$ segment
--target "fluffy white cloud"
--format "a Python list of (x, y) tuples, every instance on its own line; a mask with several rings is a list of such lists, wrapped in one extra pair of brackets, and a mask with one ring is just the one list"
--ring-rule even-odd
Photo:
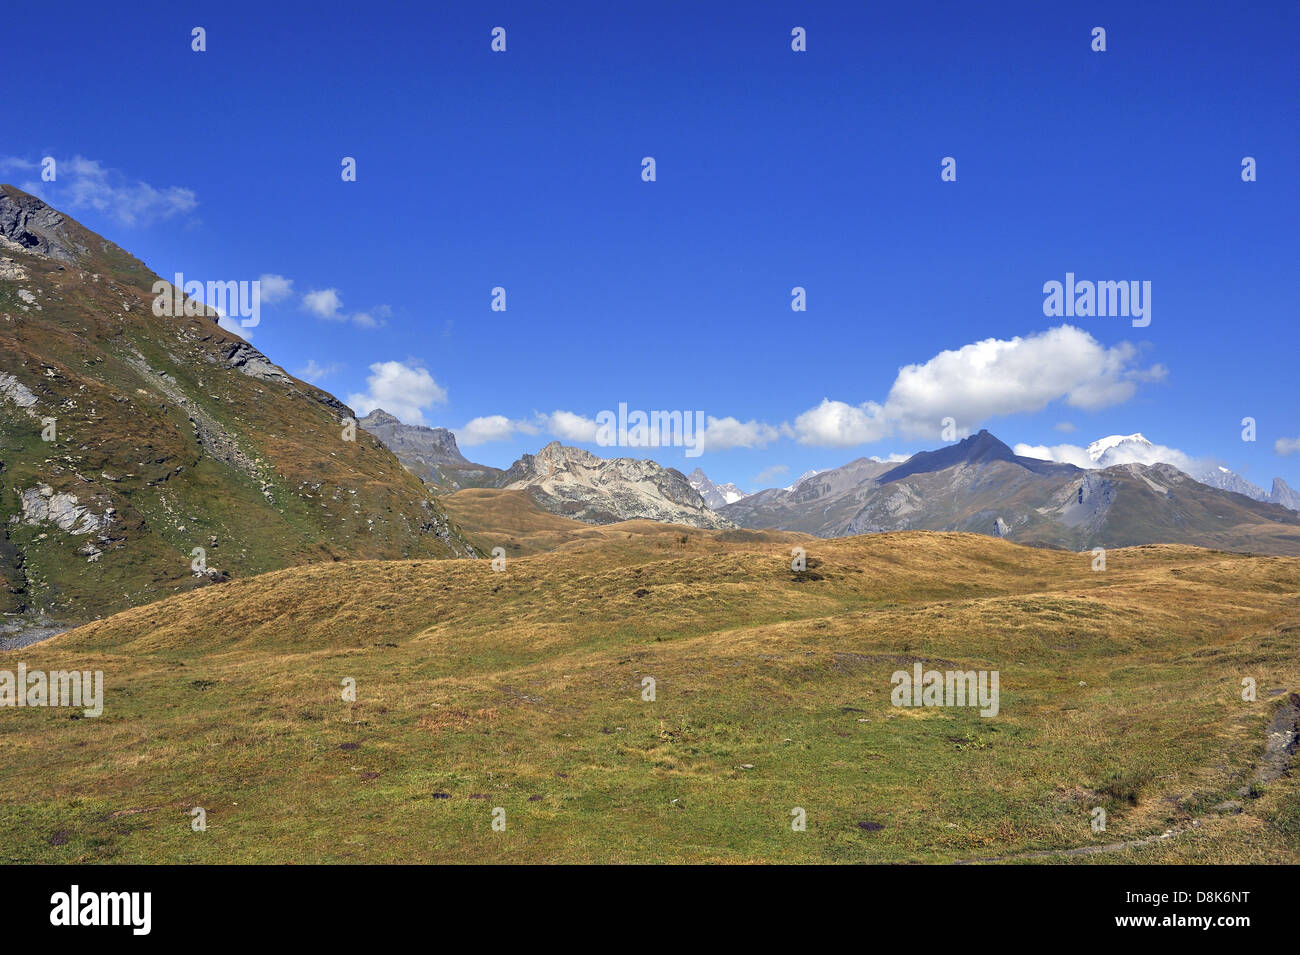
[(1004, 340), (990, 338), (952, 350), (946, 350), (923, 363), (901, 368), (883, 404), (868, 402), (856, 406), (828, 399), (797, 417), (793, 431), (803, 444), (841, 447), (877, 441), (892, 434), (939, 438), (944, 417), (955, 418), (958, 432), (967, 432), (990, 418), (1040, 410), (1055, 400), (1088, 411), (1128, 401), (1140, 382), (1163, 380), (1168, 371), (1158, 364), (1146, 369), (1137, 365), (1137, 348), (1126, 342), (1108, 348), (1077, 327), (1063, 325), (1036, 334)]
[(376, 408), (382, 408), (408, 424), (425, 424), (424, 410), (448, 400), (446, 392), (425, 368), (397, 361), (371, 363), (367, 392), (350, 394), (346, 402), (363, 416)]
[(707, 415), (705, 428), (701, 441), (701, 449), (708, 451), (717, 451), (740, 447), (745, 448), (764, 447), (781, 436), (781, 430), (771, 425), (754, 420), (743, 422), (734, 417), (718, 418)]
[(845, 447), (877, 441), (887, 436), (891, 430), (890, 424), (884, 419), (881, 406), (871, 401), (859, 406), (853, 406), (841, 401), (823, 399), (821, 404), (800, 414), (794, 422), (793, 431), (801, 444), (828, 447)]
[(1089, 449), (1077, 445), (1063, 444), (1053, 446), (1018, 444), (1012, 448), (1017, 455), (1070, 464), (1087, 469), (1104, 468), (1122, 464), (1138, 463), (1146, 465), (1166, 463), (1194, 476), (1205, 471), (1210, 462), (1197, 459), (1177, 449), (1144, 441), (1122, 441), (1112, 447), (1108, 447), (1094, 455), (1089, 453)]
[(304, 294), (302, 301), (303, 307), (320, 318), (328, 320), (335, 320), (341, 317), (342, 301), (337, 289), (330, 288), (321, 290), (312, 290)]
[(343, 310), (341, 297), (337, 289), (330, 288), (321, 290), (312, 290), (304, 294), (302, 298), (303, 308), (320, 318), (329, 321), (350, 322), (359, 327), (368, 329), (381, 328), (392, 313), (391, 307), (384, 304), (378, 305), (368, 310), (349, 314)]
[(277, 274), (264, 273), (259, 276), (261, 302), (268, 304), (273, 304), (290, 298), (293, 294), (293, 280)]
[(1294, 438), (1281, 438), (1276, 441), (1274, 446), (1274, 450), (1276, 454), (1284, 456), (1300, 451), (1300, 437)]
[(594, 444), (598, 428), (594, 420), (570, 411), (558, 410), (549, 414), (537, 413), (530, 419), (512, 419), (503, 415), (492, 415), (475, 418), (455, 432), (459, 444), (469, 446), (495, 441), (508, 440), (518, 435), (551, 434), (561, 441)]
[(507, 440), (515, 434), (518, 423), (503, 415), (491, 415), (472, 419), (464, 426), (455, 430), (456, 442), (462, 446), (473, 446), (489, 442)]
[(542, 427), (562, 441), (573, 441), (587, 443), (595, 443), (598, 427), (594, 420), (572, 412), (558, 410), (547, 416), (539, 416), (542, 420)]
[[(142, 181), (132, 181), (118, 171), (104, 167), (100, 162), (78, 156), (55, 160), (56, 179), (52, 183), (39, 180), (21, 183), (20, 188), (59, 208), (70, 210), (92, 209), (124, 226), (144, 226), (192, 211), (199, 204), (194, 190), (175, 186), (158, 188)], [(5, 161), (12, 168), (34, 168), (36, 164), (21, 167), (22, 160), (10, 159)]]

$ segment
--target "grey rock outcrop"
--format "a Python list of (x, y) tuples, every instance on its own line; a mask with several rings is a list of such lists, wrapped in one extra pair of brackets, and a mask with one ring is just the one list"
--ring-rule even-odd
[(584, 450), (551, 442), (535, 455), (524, 455), (502, 476), (501, 487), (528, 490), (540, 506), (551, 512), (589, 523), (602, 524), (634, 519), (647, 519), (713, 529), (733, 528), (734, 524), (711, 510), (699, 493), (679, 470), (664, 467), (653, 461), (628, 458), (603, 459)]
[(227, 365), (252, 378), (286, 384), (292, 383), (290, 377), (258, 350), (245, 342), (229, 342), (223, 348), (222, 353)]
[(375, 409), (358, 421), (359, 426), (372, 434), (393, 452), (406, 468), (428, 483), (451, 491), (469, 487), (495, 487), (503, 474), (500, 469), (474, 463), (465, 458), (459, 449), (454, 434), (445, 428), (403, 424), (398, 418), (382, 409)]
[(12, 192), (0, 189), (0, 236), (25, 250), (48, 256), (67, 263), (75, 263), (87, 250), (72, 239), (65, 228), (65, 217), (35, 197), (18, 191)]
[(31, 525), (52, 523), (65, 532), (77, 535), (93, 534), (108, 522), (91, 511), (87, 506), (80, 504), (78, 497), (68, 493), (55, 493), (49, 485), (39, 485), (23, 492), (21, 496), (22, 522)]
[(1294, 490), (1281, 478), (1277, 476), (1273, 482), (1271, 491), (1268, 497), (1269, 501), (1280, 505), (1294, 511), (1300, 512), (1300, 494)]

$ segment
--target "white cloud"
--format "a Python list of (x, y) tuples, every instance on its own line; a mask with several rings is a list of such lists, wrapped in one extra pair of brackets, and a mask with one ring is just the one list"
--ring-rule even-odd
[(367, 392), (350, 394), (346, 402), (362, 416), (377, 408), (382, 408), (408, 424), (425, 424), (423, 410), (447, 401), (447, 393), (424, 368), (397, 361), (371, 363)]
[(459, 445), (466, 446), (474, 446), (490, 442), (510, 439), (518, 429), (519, 422), (514, 421), (503, 415), (491, 415), (472, 419), (461, 428), (455, 429), (455, 436)]
[(290, 298), (293, 293), (293, 280), (277, 274), (264, 273), (259, 277), (261, 302), (268, 304), (273, 304)]
[(1210, 462), (1197, 459), (1177, 449), (1152, 443), (1124, 442), (1108, 448), (1095, 459), (1081, 446), (1069, 444), (1051, 446), (1020, 444), (1014, 446), (1013, 450), (1017, 455), (1070, 464), (1087, 469), (1105, 468), (1117, 465), (1135, 463), (1147, 465), (1165, 463), (1194, 476), (1205, 471)]
[(1294, 438), (1281, 438), (1276, 441), (1274, 447), (1275, 454), (1286, 456), (1300, 451), (1300, 437)]
[(489, 415), (473, 419), (455, 432), (459, 445), (472, 446), (489, 442), (509, 440), (519, 435), (535, 436), (543, 433), (552, 435), (562, 441), (593, 444), (596, 438), (597, 426), (595, 421), (573, 412), (558, 410), (549, 414), (537, 413), (530, 419), (512, 419), (504, 415)]
[(707, 415), (705, 428), (700, 442), (702, 450), (717, 451), (738, 447), (745, 448), (764, 447), (781, 436), (781, 432), (777, 427), (754, 420), (743, 422), (734, 417), (718, 418)]
[(787, 465), (779, 464), (766, 467), (756, 475), (753, 480), (756, 486), (765, 486), (773, 479), (788, 472), (789, 468)]
[(1066, 324), (1032, 335), (1004, 340), (990, 338), (940, 353), (927, 361), (901, 368), (883, 404), (869, 401), (857, 406), (828, 399), (797, 417), (793, 431), (803, 444), (840, 447), (877, 441), (892, 434), (939, 438), (944, 418), (952, 417), (963, 434), (992, 417), (1038, 411), (1056, 400), (1087, 411), (1120, 403), (1132, 397), (1139, 382), (1159, 381), (1168, 375), (1164, 366), (1137, 367), (1137, 349), (1128, 342), (1105, 348), (1086, 332)]
[(304, 294), (302, 301), (303, 307), (320, 318), (328, 320), (334, 320), (341, 318), (339, 314), (342, 306), (342, 301), (337, 289), (330, 288), (321, 290), (312, 290)]
[(544, 423), (543, 427), (562, 441), (573, 441), (587, 443), (595, 443), (598, 428), (594, 420), (572, 412), (558, 410), (547, 416), (540, 416)]
[[(174, 186), (158, 188), (140, 180), (132, 181), (118, 171), (104, 167), (98, 160), (90, 160), (78, 155), (67, 159), (55, 159), (56, 180), (50, 183), (40, 180), (22, 183), (20, 188), (65, 211), (92, 209), (125, 226), (144, 226), (192, 211), (198, 204), (196, 193), (191, 189)], [(34, 168), (35, 164), (28, 166), (18, 165), (24, 161), (11, 158), (5, 161), (13, 168)]]
[(392, 308), (385, 304), (376, 305), (368, 310), (349, 314), (343, 310), (341, 296), (336, 288), (312, 290), (302, 296), (302, 306), (308, 311), (320, 318), (329, 321), (350, 322), (361, 328), (372, 329), (381, 327), (386, 324), (386, 319), (392, 315)]
[(1077, 426), (1068, 421), (1062, 421), (1053, 426), (1055, 429), (1064, 433), (1072, 433), (1077, 430)]
[(386, 324), (386, 319), (391, 316), (392, 310), (390, 306), (381, 304), (373, 307), (367, 311), (355, 313), (349, 316), (349, 320), (360, 327), (367, 328), (378, 328)]
[(324, 366), (319, 365), (314, 359), (309, 359), (306, 365), (294, 373), (296, 377), (313, 384), (318, 382), (340, 370), (341, 366), (335, 362)]
[(828, 447), (844, 447), (875, 442), (887, 436), (891, 430), (888, 422), (883, 418), (881, 406), (873, 402), (868, 402), (860, 406), (853, 406), (841, 401), (823, 399), (821, 404), (800, 414), (795, 420), (793, 430), (801, 444)]

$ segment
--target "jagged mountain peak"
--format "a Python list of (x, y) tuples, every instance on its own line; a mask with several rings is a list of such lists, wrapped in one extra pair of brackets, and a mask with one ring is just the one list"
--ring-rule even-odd
[(397, 417), (380, 408), (376, 408), (363, 417), (358, 423), (364, 427), (381, 426), (395, 426), (403, 424)]
[(919, 452), (895, 468), (880, 476), (879, 483), (884, 484), (900, 480), (915, 474), (941, 471), (959, 465), (976, 465), (999, 461), (1013, 462), (1035, 473), (1041, 473), (1047, 470), (1071, 469), (1070, 465), (1060, 465), (1016, 455), (1011, 448), (984, 428), (978, 432), (956, 443), (934, 451)]
[(712, 528), (728, 528), (735, 525), (711, 511), (699, 492), (681, 472), (648, 459), (622, 458), (601, 458), (589, 452), (553, 441), (545, 446), (535, 455), (525, 454), (508, 469), (500, 480), (499, 486), (514, 490), (527, 490), (541, 507), (551, 512), (586, 522), (600, 524), (640, 518)]
[(697, 466), (686, 478), (692, 487), (701, 495), (707, 506), (716, 511), (747, 496), (738, 486), (733, 483), (717, 484), (711, 480), (701, 467)]
[(1300, 512), (1300, 494), (1289, 486), (1281, 477), (1274, 477), (1272, 488), (1268, 498), (1270, 502), (1279, 504), (1291, 510)]
[(1086, 451), (1090, 458), (1097, 461), (1108, 451), (1115, 448), (1125, 446), (1134, 447), (1153, 448), (1154, 444), (1139, 431), (1129, 435), (1111, 435), (1103, 437), (1092, 442), (1087, 446)]

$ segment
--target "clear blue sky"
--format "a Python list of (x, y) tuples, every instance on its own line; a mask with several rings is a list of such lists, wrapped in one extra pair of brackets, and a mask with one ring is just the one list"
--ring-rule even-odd
[[(1300, 437), (1295, 324), (1300, 317), (1300, 3), (1032, 3), (340, 3), (16, 4), (6, 8), (4, 32), (16, 48), (45, 51), (24, 61), (6, 99), (3, 179), (20, 184), (35, 177), (18, 166), (52, 154), (70, 171), (47, 189), (49, 199), (166, 275), (221, 279), (287, 276), (295, 294), (266, 308), (252, 341), (287, 370), (327, 369), (317, 383), (344, 398), (371, 393), (372, 364), (392, 362), (426, 370), (438, 388), (412, 394), (422, 421), (461, 430), (476, 417), (505, 416), (510, 436), (464, 449), (470, 458), (501, 467), (552, 438), (535, 416), (561, 410), (592, 419), (604, 408), (693, 409), (743, 423), (730, 440), (751, 443), (686, 459), (678, 448), (653, 453), (661, 462), (755, 488), (867, 454), (905, 453), (941, 444), (914, 426), (948, 404), (963, 428), (987, 427), (1010, 444), (1052, 445), (1135, 431), (1194, 456), (1215, 457), (1262, 485), (1278, 474), (1300, 488), (1300, 453), (1277, 454), (1275, 440)], [(1021, 352), (1031, 383), (962, 382), (962, 360), (939, 366), (930, 391), (886, 400), (901, 368), (986, 339), (1031, 338), (1068, 322), (1096, 342), (1092, 358), (1071, 359), (1069, 342)], [(1152, 322), (1044, 316), (1042, 284), (1070, 271), (1082, 279), (1151, 281)], [(306, 309), (303, 294), (335, 289), (341, 304), (332, 322)], [(826, 398), (850, 408), (839, 432), (814, 413)], [(866, 401), (886, 403), (885, 418), (861, 428)], [(942, 157), (957, 158), (957, 182), (940, 182)], [(1257, 158), (1258, 182), (1241, 182), (1242, 157)], [(1258, 442), (1242, 442), (1240, 419), (1258, 419)], [(791, 312), (793, 286), (807, 288), (808, 312)], [(358, 181), (341, 181), (341, 157), (357, 158)], [(507, 312), (490, 311), (492, 287), (507, 288)], [(191, 51), (191, 27), (207, 29), (207, 53)], [(641, 181), (641, 157), (656, 157), (657, 182)], [(808, 52), (792, 52), (790, 30), (806, 27)], [(507, 29), (506, 53), (489, 49), (494, 26)], [(1091, 50), (1092, 27), (1106, 28), (1106, 53)], [(1057, 362), (1077, 379), (1053, 393)]]

